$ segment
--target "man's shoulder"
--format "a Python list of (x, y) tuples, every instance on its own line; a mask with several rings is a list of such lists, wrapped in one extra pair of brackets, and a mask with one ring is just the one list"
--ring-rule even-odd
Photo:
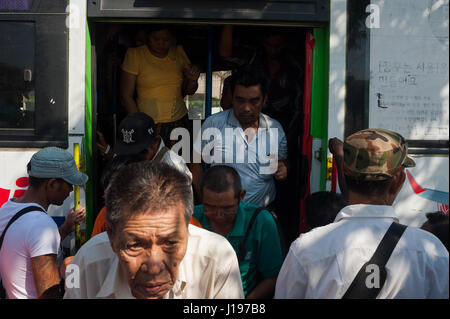
[(215, 127), (219, 128), (221, 124), (222, 125), (225, 124), (232, 109), (228, 109), (211, 115), (207, 118), (205, 120), (202, 126), (202, 128), (211, 127)]
[(220, 262), (224, 260), (223, 257), (226, 256), (228, 257), (230, 252), (235, 252), (231, 245), (226, 238), (220, 235), (202, 228), (200, 228), (190, 224), (189, 227), (189, 233), (188, 248), (187, 253), (191, 254), (194, 258), (201, 257), (199, 258), (205, 257), (209, 259), (213, 259)]
[(408, 249), (416, 250), (424, 252), (427, 256), (431, 258), (440, 257), (448, 257), (448, 251), (439, 239), (433, 234), (429, 232), (419, 228), (410, 226), (406, 228), (404, 235), (405, 236), (403, 241), (399, 242), (399, 244), (403, 243), (404, 247)]
[[(7, 201), (0, 209), (0, 225), (6, 226), (6, 225), (13, 216), (23, 209), (30, 207), (36, 207), (36, 209), (29, 212), (20, 217), (20, 220), (23, 221), (27, 219), (32, 219), (35, 221), (56, 226), (52, 218), (47, 214), (45, 210), (41, 205), (34, 203), (17, 203), (11, 200)], [(36, 224), (31, 224), (35, 227), (39, 225)]]
[(261, 114), (264, 118), (266, 121), (268, 129), (269, 128), (275, 128), (280, 129), (284, 134), (284, 131), (280, 122), (266, 114), (262, 113)]
[(246, 202), (241, 202), (239, 205), (240, 212), (246, 215), (247, 222), (249, 223), (251, 218), (255, 214), (258, 209), (260, 209), (260, 210), (255, 220), (256, 225), (257, 224), (275, 224), (275, 222), (274, 218), (272, 214), (268, 209), (264, 208), (260, 208), (259, 206), (252, 203)]
[(75, 259), (78, 261), (81, 257), (85, 265), (103, 261), (106, 259), (113, 259), (115, 255), (111, 247), (109, 239), (107, 233), (103, 232), (93, 237), (86, 242), (80, 249), (75, 256)]

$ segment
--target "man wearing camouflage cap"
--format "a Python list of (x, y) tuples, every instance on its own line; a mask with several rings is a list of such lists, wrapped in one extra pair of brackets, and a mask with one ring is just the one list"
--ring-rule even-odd
[[(343, 162), (342, 167), (349, 204), (340, 211), (332, 223), (302, 235), (292, 244), (278, 277), (275, 298), (342, 298), (357, 275), (371, 258), (391, 224), (398, 221), (392, 205), (405, 180), (405, 168), (415, 166), (414, 160), (409, 157), (406, 142), (402, 136), (394, 132), (381, 129), (366, 129), (349, 136), (343, 144)], [(366, 273), (365, 289), (381, 288), (375, 298), (449, 298), (449, 256), (447, 250), (437, 238), (415, 227), (407, 227), (402, 234), (385, 266), (386, 272), (386, 280), (383, 285), (377, 285), (378, 273), (372, 268), (365, 268)]]

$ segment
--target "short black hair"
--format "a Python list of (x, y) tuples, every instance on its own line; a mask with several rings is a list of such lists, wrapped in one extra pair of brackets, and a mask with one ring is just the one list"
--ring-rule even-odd
[(336, 216), (341, 209), (348, 205), (342, 195), (335, 193), (327, 191), (320, 191), (309, 195), (306, 199), (305, 204), (306, 222), (310, 229), (318, 227), (324, 226), (333, 222)]
[(107, 187), (114, 174), (118, 172), (124, 166), (129, 164), (139, 162), (145, 160), (144, 154), (140, 153), (133, 154), (127, 155), (123, 155), (115, 156), (106, 166), (103, 171), (100, 179), (100, 183), (104, 191)]
[[(28, 180), (29, 184), (29, 187), (36, 188), (36, 189), (38, 188), (45, 183), (48, 179), (49, 178), (40, 178), (32, 176), (29, 176)], [(27, 167), (27, 172), (30, 172), (31, 170), (31, 162), (28, 162)]]
[(192, 184), (189, 178), (177, 169), (165, 163), (155, 163), (151, 161), (140, 161), (142, 162), (132, 163), (124, 166), (114, 174), (105, 191), (106, 220), (113, 230), (123, 221), (133, 215), (148, 211), (169, 211), (171, 207), (176, 206), (179, 202), (183, 204), (185, 210), (184, 215), (187, 227), (192, 216), (193, 210), (193, 197)]
[(234, 72), (231, 78), (231, 91), (233, 95), (236, 86), (241, 85), (245, 87), (248, 87), (260, 85), (261, 90), (263, 97), (267, 95), (268, 89), (268, 79), (264, 74), (261, 69), (251, 64), (246, 64)]
[(430, 232), (436, 236), (443, 243), (445, 247), (449, 250), (449, 215), (446, 214), (440, 211), (430, 212), (426, 214), (430, 228)]
[(235, 169), (229, 166), (225, 165), (218, 165), (212, 167), (207, 170), (203, 177), (201, 184), (201, 192), (205, 188), (216, 193), (222, 193), (227, 191), (231, 188), (234, 192), (235, 198), (239, 199), (240, 195), (242, 191), (242, 187), (241, 180), (239, 175)]
[(387, 190), (391, 183), (392, 179), (393, 178), (389, 178), (384, 180), (359, 180), (344, 174), (347, 187), (348, 191), (349, 190), (356, 193), (365, 195), (370, 196), (376, 196), (383, 195)]
[(151, 32), (152, 32), (163, 31), (161, 30), (166, 30), (173, 35), (173, 31), (169, 25), (167, 24), (150, 24), (150, 25), (146, 27), (146, 32), (148, 36)]

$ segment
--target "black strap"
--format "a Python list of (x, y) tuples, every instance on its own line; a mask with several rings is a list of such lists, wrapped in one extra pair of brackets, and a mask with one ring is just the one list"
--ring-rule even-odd
[(5, 228), (0, 238), (0, 250), (2, 247), (3, 242), (6, 232), (13, 222), (17, 220), (18, 218), (27, 213), (33, 211), (41, 211), (45, 213), (47, 212), (42, 208), (37, 206), (29, 206), (21, 210), (12, 217)]
[[(343, 299), (375, 299), (381, 290), (386, 280), (386, 270), (385, 266), (399, 240), (407, 227), (407, 226), (393, 222), (388, 229), (372, 257), (368, 262), (364, 264), (358, 273), (342, 298)], [(369, 275), (371, 275), (374, 268), (368, 268), (369, 264), (371, 266), (375, 265), (378, 266), (379, 272), (379, 285), (374, 285), (374, 287), (368, 287), (366, 281)]]
[(245, 244), (247, 240), (249, 234), (253, 224), (256, 219), (256, 218), (261, 211), (265, 209), (261, 207), (260, 207), (256, 209), (253, 214), (245, 234), (243, 241), (239, 244), (239, 248), (237, 256), (238, 256), (238, 261), (240, 262), (244, 260), (246, 251), (245, 250)]

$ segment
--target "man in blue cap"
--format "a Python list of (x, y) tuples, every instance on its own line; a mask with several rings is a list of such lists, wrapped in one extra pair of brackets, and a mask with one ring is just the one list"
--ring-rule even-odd
[(55, 147), (47, 147), (34, 154), (27, 166), (29, 178), (29, 187), (23, 197), (11, 199), (0, 208), (0, 273), (8, 298), (13, 299), (58, 298), (62, 296), (59, 290), (59, 276), (57, 262), (57, 257), (61, 239), (72, 231), (75, 224), (84, 220), (84, 208), (69, 213), (65, 222), (59, 229), (51, 217), (45, 213), (51, 204), (60, 206), (73, 190), (73, 185), (82, 185), (87, 182), (88, 176), (78, 171), (73, 156), (65, 150)]

